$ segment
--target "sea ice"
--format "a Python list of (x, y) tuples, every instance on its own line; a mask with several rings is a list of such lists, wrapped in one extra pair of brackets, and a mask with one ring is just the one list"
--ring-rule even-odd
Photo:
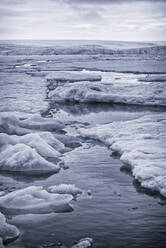
[(131, 170), (133, 175), (140, 183), (143, 187), (148, 188), (153, 191), (157, 191), (164, 196), (166, 196), (166, 167), (165, 163), (166, 159), (166, 151), (165, 147), (166, 141), (166, 119), (164, 114), (157, 114), (153, 115), (147, 115), (140, 118), (134, 120), (118, 122), (114, 122), (109, 124), (97, 126), (89, 129), (79, 129), (82, 136), (91, 138), (98, 139), (106, 144), (113, 151), (119, 152), (121, 155), (120, 159), (129, 166)]
[(24, 120), (19, 123), (21, 127), (28, 129), (30, 129), (50, 131), (60, 130), (64, 128), (66, 126), (63, 123), (56, 119), (46, 118), (41, 117), (40, 115), (36, 114), (29, 118)]
[(55, 119), (43, 118), (38, 115), (32, 115), (27, 117), (25, 114), (21, 117), (21, 113), (14, 113), (4, 112), (0, 114), (0, 170), (7, 171), (21, 172), (25, 172), (28, 174), (38, 174), (51, 173), (58, 172), (60, 168), (58, 164), (56, 166), (52, 163), (47, 161), (46, 158), (56, 158), (55, 163), (58, 163), (59, 157), (63, 154), (60, 152), (66, 152), (67, 150), (64, 144), (51, 133), (47, 131), (41, 131), (44, 130), (58, 130), (64, 127), (63, 123)]
[(127, 104), (148, 105), (157, 105), (166, 106), (166, 85), (161, 82), (155, 82), (146, 84), (142, 83), (135, 84), (129, 83), (124, 84), (120, 83), (106, 84), (101, 82), (97, 83), (83, 82), (78, 82), (71, 84), (66, 84), (63, 86), (59, 86), (55, 89), (49, 92), (47, 96), (56, 102), (72, 102), (91, 103), (95, 102), (108, 103), (120, 103)]
[(89, 238), (82, 238), (84, 239), (80, 239), (80, 241), (75, 245), (71, 247), (73, 248), (87, 248), (92, 247), (93, 241), (93, 239)]
[(14, 226), (7, 223), (6, 220), (5, 216), (0, 212), (0, 248), (4, 247), (2, 246), (3, 242), (6, 243), (4, 242), (9, 242), (15, 239), (19, 236), (20, 233), (18, 229)]
[(76, 185), (70, 184), (59, 184), (61, 185), (54, 186), (50, 186), (48, 189), (49, 192), (52, 193), (65, 194), (69, 194), (74, 196), (75, 197), (79, 194), (83, 193), (81, 192), (83, 191), (75, 186)]
[(74, 198), (71, 195), (67, 194), (57, 194), (49, 193), (41, 187), (39, 186), (31, 186), (26, 188), (14, 191), (4, 196), (0, 197), (0, 207), (3, 212), (5, 212), (18, 215), (19, 214), (26, 214), (30, 213), (35, 214), (42, 214), (54, 212), (60, 213), (63, 212), (67, 212), (72, 210), (71, 206), (69, 205), (70, 201)]
[(35, 151), (36, 150), (24, 144), (17, 144), (15, 145), (8, 145), (4, 147), (0, 153), (0, 170), (7, 171), (19, 172), (23, 172), (31, 174), (35, 174), (54, 173), (59, 171), (60, 167), (59, 166), (47, 161)]
[(24, 113), (22, 118), (21, 116), (22, 115), (17, 113), (5, 112), (1, 112), (0, 115), (0, 132), (4, 133), (13, 134), (23, 135), (24, 134), (32, 133), (32, 131), (51, 131), (60, 130), (64, 128), (65, 126), (62, 122), (56, 119), (46, 118), (44, 118), (37, 114), (28, 116), (28, 118), (25, 118), (26, 115)]
[[(22, 143), (28, 145), (30, 147), (35, 149), (41, 156), (46, 157), (57, 157), (61, 155), (61, 154), (57, 151), (43, 139), (40, 135), (41, 134), (31, 133), (33, 134), (28, 134), (20, 137), (18, 136), (16, 137), (15, 135), (15, 140), (18, 140), (18, 143)], [(54, 139), (55, 141), (57, 140), (55, 139)], [(48, 139), (48, 136), (47, 137)]]

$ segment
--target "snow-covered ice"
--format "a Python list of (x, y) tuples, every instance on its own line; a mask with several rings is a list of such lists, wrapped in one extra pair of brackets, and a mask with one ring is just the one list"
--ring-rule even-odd
[(5, 195), (5, 196), (0, 197), (0, 207), (3, 212), (5, 212), (18, 215), (19, 214), (26, 214), (30, 213), (37, 214), (42, 214), (54, 212), (60, 213), (63, 212), (71, 211), (72, 209), (70, 205), (69, 206), (70, 201), (74, 198), (71, 195), (67, 194), (60, 194), (48, 193), (43, 187), (39, 186), (31, 186), (29, 187), (14, 191)]
[(10, 134), (16, 134), (21, 135), (25, 134), (30, 133), (33, 131), (51, 131), (60, 130), (64, 128), (65, 127), (63, 123), (60, 121), (56, 119), (44, 118), (37, 114), (31, 115), (27, 117), (29, 118), (25, 118), (26, 116), (24, 113), (22, 118), (21, 116), (21, 112), (19, 115), (16, 111), (16, 115), (13, 111), (13, 113), (9, 112), (1, 112), (0, 115), (0, 132), (2, 132)]
[(75, 245), (71, 247), (73, 248), (87, 248), (92, 247), (93, 241), (93, 239), (91, 238), (82, 238), (84, 239), (80, 239), (78, 243)]
[(24, 128), (35, 129), (40, 130), (51, 131), (60, 130), (64, 128), (65, 127), (63, 123), (60, 121), (56, 119), (44, 118), (42, 117), (38, 114), (36, 114), (31, 117), (24, 120), (20, 121), (20, 126)]
[(116, 122), (104, 125), (101, 125), (87, 129), (80, 129), (81, 136), (97, 139), (103, 142), (113, 151), (115, 151), (121, 154), (120, 158), (125, 164), (129, 166), (131, 170), (133, 175), (140, 183), (144, 187), (156, 192), (157, 190), (161, 195), (166, 196), (166, 151), (165, 147), (166, 141), (166, 121), (165, 114), (156, 114), (154, 115), (147, 115), (137, 119), (128, 121)]
[(66, 194), (70, 194), (74, 196), (76, 196), (82, 193), (82, 190), (76, 187), (75, 185), (71, 184), (59, 184), (61, 185), (54, 186), (50, 186), (48, 189), (49, 192), (52, 193)]
[[(0, 115), (0, 170), (7, 171), (20, 172), (24, 172), (28, 174), (37, 174), (54, 173), (60, 170), (59, 164), (61, 153), (66, 151), (65, 145), (55, 137), (52, 133), (45, 131), (42, 132), (43, 129), (50, 130), (58, 130), (64, 127), (63, 123), (58, 120), (40, 117), (39, 115), (30, 115), (23, 114), (23, 116), (19, 113), (2, 112)], [(55, 158), (55, 164), (46, 160), (48, 158)]]
[(7, 242), (11, 241), (15, 239), (19, 236), (20, 232), (19, 231), (16, 227), (12, 225), (7, 223), (6, 220), (5, 216), (0, 212), (0, 248), (4, 247), (2, 245), (3, 242)]
[(0, 170), (5, 171), (19, 172), (23, 172), (29, 174), (37, 174), (42, 175), (40, 174), (54, 173), (58, 172), (60, 169), (59, 165), (57, 163), (56, 165), (50, 162), (49, 162), (39, 154), (32, 148), (24, 144), (18, 143), (20, 144), (5, 146), (0, 153)]
[(119, 83), (115, 83), (107, 85), (101, 82), (97, 83), (83, 82), (78, 82), (71, 84), (65, 84), (64, 86), (60, 86), (53, 90), (48, 93), (48, 97), (52, 99), (53, 101), (58, 102), (74, 102), (89, 103), (93, 102), (110, 103), (136, 104), (141, 105), (153, 105), (166, 106), (166, 84), (160, 82), (148, 84), (130, 84), (126, 82), (126, 84)]

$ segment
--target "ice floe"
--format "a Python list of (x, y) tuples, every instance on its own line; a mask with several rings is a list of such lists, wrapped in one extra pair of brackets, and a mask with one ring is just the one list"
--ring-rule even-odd
[(20, 126), (24, 128), (33, 129), (49, 131), (61, 130), (62, 129), (65, 127), (63, 123), (60, 121), (56, 119), (44, 118), (37, 114), (29, 118), (22, 121), (20, 121)]
[(17, 172), (24, 172), (24, 173), (37, 175), (51, 173), (55, 173), (59, 171), (60, 169), (59, 165), (57, 163), (56, 165), (50, 162), (49, 162), (39, 154), (32, 148), (24, 144), (20, 144), (4, 146), (6, 147), (0, 152), (0, 170), (2, 171)]
[(6, 243), (16, 239), (19, 235), (20, 233), (18, 229), (14, 226), (7, 223), (6, 220), (5, 216), (0, 212), (0, 248), (4, 247), (3, 246), (3, 242)]
[(144, 187), (156, 192), (157, 191), (162, 195), (166, 197), (166, 151), (165, 147), (166, 141), (166, 121), (165, 114), (157, 114), (153, 115), (147, 115), (140, 118), (134, 120), (118, 122), (114, 122), (109, 124), (103, 125), (98, 126), (87, 129), (80, 129), (81, 136), (97, 139), (103, 142), (113, 151), (115, 151), (121, 154), (120, 158), (131, 170), (133, 175), (140, 183)]
[[(24, 172), (28, 174), (35, 174), (54, 173), (59, 171), (60, 169), (59, 163), (60, 161), (59, 157), (63, 154), (62, 153), (67, 151), (66, 146), (51, 133), (47, 131), (41, 131), (46, 129), (57, 131), (65, 126), (63, 123), (56, 119), (44, 118), (38, 115), (32, 115), (30, 116), (25, 114), (21, 117), (21, 113), (12, 113), (4, 112), (0, 114), (0, 170), (7, 171), (20, 172)], [(48, 158), (54, 158), (54, 163), (46, 160)]]
[(54, 186), (50, 186), (48, 189), (48, 191), (52, 193), (65, 194), (69, 194), (74, 196), (75, 197), (83, 192), (82, 191), (82, 190), (76, 187), (75, 185), (71, 184), (59, 184), (61, 185)]
[(60, 194), (48, 193), (43, 187), (37, 186), (31, 186), (26, 188), (14, 191), (4, 196), (0, 197), (0, 209), (4, 212), (17, 215), (22, 214), (26, 214), (30, 213), (35, 214), (43, 214), (47, 213), (56, 212), (58, 213), (72, 211), (72, 207), (69, 205), (70, 201), (74, 198), (71, 195), (67, 194)]
[(84, 239), (80, 239), (80, 241), (75, 245), (71, 247), (73, 248), (87, 248), (92, 247), (93, 241), (93, 239), (91, 238), (82, 238)]
[(56, 102), (72, 102), (91, 103), (95, 102), (108, 103), (121, 103), (126, 104), (149, 105), (157, 105), (166, 106), (166, 85), (161, 82), (155, 83), (155, 82), (148, 84), (128, 84), (126, 81), (126, 84), (119, 83), (115, 83), (111, 85), (102, 84), (102, 82), (97, 83), (83, 82), (78, 82), (71, 84), (66, 84), (63, 86), (59, 86), (55, 89), (49, 92), (47, 96)]
[(0, 115), (0, 132), (2, 132), (10, 134), (16, 134), (21, 135), (25, 134), (30, 133), (33, 131), (31, 130), (44, 131), (51, 131), (60, 130), (64, 128), (65, 127), (63, 123), (60, 121), (56, 119), (44, 118), (37, 114), (28, 116), (28, 118), (25, 118), (26, 116), (24, 113), (22, 118), (21, 115), (22, 114), (7, 112), (1, 112)]

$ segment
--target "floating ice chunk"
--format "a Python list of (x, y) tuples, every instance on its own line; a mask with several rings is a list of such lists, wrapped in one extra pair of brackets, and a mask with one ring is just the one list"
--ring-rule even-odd
[(1, 208), (3, 212), (7, 212), (9, 214), (26, 214), (30, 213), (35, 214), (42, 214), (54, 212), (58, 212), (58, 213), (71, 211), (72, 209), (70, 205), (69, 206), (70, 201), (74, 198), (71, 195), (67, 194), (57, 194), (49, 193), (41, 187), (39, 186), (31, 186), (26, 188), (14, 191), (4, 196), (0, 197), (0, 208)]
[[(12, 242), (11, 241), (16, 239), (19, 235), (20, 233), (18, 229), (14, 226), (7, 223), (6, 224), (6, 219), (4, 215), (1, 212), (0, 215), (0, 248), (3, 247), (2, 244), (4, 241), (4, 243), (8, 242)], [(3, 242), (1, 241), (3, 240)]]
[(104, 93), (105, 88), (106, 87), (97, 83), (92, 84), (88, 82), (82, 82), (80, 83), (75, 83), (70, 86), (70, 85), (65, 86), (61, 87), (61, 86), (58, 87), (54, 90), (49, 93), (48, 96), (57, 102), (63, 102), (67, 101), (74, 102), (95, 102), (99, 101), (99, 97), (101, 100), (102, 93)]
[(70, 184), (59, 184), (61, 185), (54, 186), (50, 186), (48, 189), (49, 192), (53, 193), (66, 194), (70, 194), (74, 196), (78, 196), (77, 195), (82, 193), (82, 190), (78, 188), (74, 185)]
[(89, 238), (84, 238), (80, 240), (76, 245), (72, 246), (72, 248), (87, 248), (92, 247), (93, 241), (93, 239)]
[(31, 147), (31, 148), (35, 148), (36, 151), (41, 155), (45, 157), (57, 157), (61, 155), (60, 152), (65, 150), (65, 148), (64, 144), (54, 137), (51, 133), (47, 132), (39, 133), (34, 133), (21, 136), (11, 135), (11, 136), (7, 134), (3, 133), (0, 133), (0, 147), (6, 145), (10, 145), (8, 144), (14, 145), (18, 143), (22, 143), (27, 145)]
[(0, 112), (0, 132), (3, 133), (14, 134), (23, 135), (25, 134), (32, 133), (32, 131), (44, 131), (42, 130), (49, 131), (60, 130), (64, 128), (65, 127), (63, 123), (56, 119), (44, 118), (39, 115), (31, 115), (26, 118), (25, 119), (26, 115), (25, 115), (21, 117), (21, 115), (17, 113), (6, 112), (2, 112), (1, 114)]
[(58, 165), (54, 165), (54, 164), (47, 161), (36, 152), (35, 150), (28, 146), (24, 144), (17, 144), (15, 145), (8, 145), (0, 154), (0, 170), (7, 171), (21, 172), (22, 171), (31, 174), (36, 174), (53, 173), (58, 172), (60, 168), (59, 167)]
[(63, 123), (56, 119), (44, 118), (37, 114), (27, 119), (22, 121), (19, 123), (21, 127), (31, 129), (43, 130), (47, 131), (51, 131), (63, 129), (65, 127)]
[(153, 191), (157, 191), (161, 194), (166, 197), (166, 167), (165, 163), (166, 159), (166, 151), (165, 147), (166, 141), (166, 121), (165, 114), (157, 114), (153, 115), (147, 115), (142, 117), (135, 120), (126, 121), (120, 122), (116, 122), (109, 124), (97, 126), (89, 129), (81, 129), (80, 132), (82, 136), (91, 138), (98, 139), (108, 145), (112, 151), (120, 152), (121, 156), (120, 158), (125, 164), (129, 165), (133, 175), (140, 183), (143, 187), (151, 189)]
[(94, 102), (109, 103), (137, 104), (138, 105), (157, 105), (166, 106), (166, 85), (162, 83), (140, 84), (125, 84), (119, 83), (121, 84), (107, 85), (107, 86), (102, 83), (95, 83), (91, 84), (90, 82), (81, 82), (76, 83), (71, 84), (73, 85), (68, 84), (63, 86), (59, 86), (55, 89), (48, 93), (48, 97), (57, 102), (74, 102), (89, 103)]

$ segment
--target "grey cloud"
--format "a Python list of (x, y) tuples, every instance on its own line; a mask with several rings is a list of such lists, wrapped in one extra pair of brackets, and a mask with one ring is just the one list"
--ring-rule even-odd
[[(110, 4), (114, 3), (114, 4), (119, 3), (123, 3), (134, 2), (132, 3), (136, 2), (134, 3), (139, 2), (149, 2), (153, 3), (164, 2), (166, 3), (166, 0), (64, 0), (64, 2), (73, 3), (73, 2), (79, 4)], [(57, 1), (55, 0), (50, 0), (53, 1)]]

